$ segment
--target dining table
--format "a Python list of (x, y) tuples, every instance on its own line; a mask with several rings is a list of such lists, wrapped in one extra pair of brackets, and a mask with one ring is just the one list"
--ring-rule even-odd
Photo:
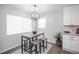
[[(24, 43), (22, 43), (26, 40), (29, 40), (29, 47), (26, 49), (29, 50), (29, 51), (26, 52), (31, 53), (30, 50), (28, 49), (32, 48), (30, 47), (30, 43), (36, 40), (38, 40), (38, 37), (42, 36), (44, 39), (44, 33), (38, 33), (34, 34), (31, 32), (29, 33), (25, 33), (21, 35), (21, 50), (23, 55), (24, 47), (23, 49)], [(27, 39), (24, 39), (25, 38)]]

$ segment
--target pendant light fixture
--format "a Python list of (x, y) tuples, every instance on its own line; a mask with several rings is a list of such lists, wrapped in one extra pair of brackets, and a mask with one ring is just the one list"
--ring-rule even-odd
[(36, 4), (34, 5), (33, 6), (34, 9), (32, 14), (31, 17), (32, 20), (36, 20), (36, 22), (39, 18), (39, 14), (37, 10), (37, 5)]

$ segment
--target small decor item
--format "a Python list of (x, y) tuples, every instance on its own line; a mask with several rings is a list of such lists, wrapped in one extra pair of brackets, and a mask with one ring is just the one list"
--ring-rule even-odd
[(31, 32), (34, 34), (35, 34), (38, 32), (36, 31)]
[(62, 46), (62, 37), (60, 32), (55, 35), (56, 40), (56, 44), (59, 46)]
[(79, 28), (76, 29), (76, 34), (79, 34)]

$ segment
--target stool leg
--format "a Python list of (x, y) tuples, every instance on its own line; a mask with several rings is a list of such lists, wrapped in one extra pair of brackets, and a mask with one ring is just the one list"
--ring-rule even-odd
[(37, 54), (37, 45), (35, 45), (35, 54)]

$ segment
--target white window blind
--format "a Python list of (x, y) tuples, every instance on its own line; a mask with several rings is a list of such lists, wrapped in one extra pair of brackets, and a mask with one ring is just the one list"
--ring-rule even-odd
[(32, 31), (32, 24), (31, 19), (27, 18), (28, 19), (24, 18), (22, 21), (22, 31), (24, 32), (28, 32)]
[(38, 21), (38, 28), (46, 28), (46, 18), (40, 18)]
[(26, 20), (26, 18), (12, 15), (9, 15), (8, 13), (7, 18), (7, 35), (20, 33), (26, 32), (30, 32), (32, 29), (31, 24), (31, 20), (27, 18)]

